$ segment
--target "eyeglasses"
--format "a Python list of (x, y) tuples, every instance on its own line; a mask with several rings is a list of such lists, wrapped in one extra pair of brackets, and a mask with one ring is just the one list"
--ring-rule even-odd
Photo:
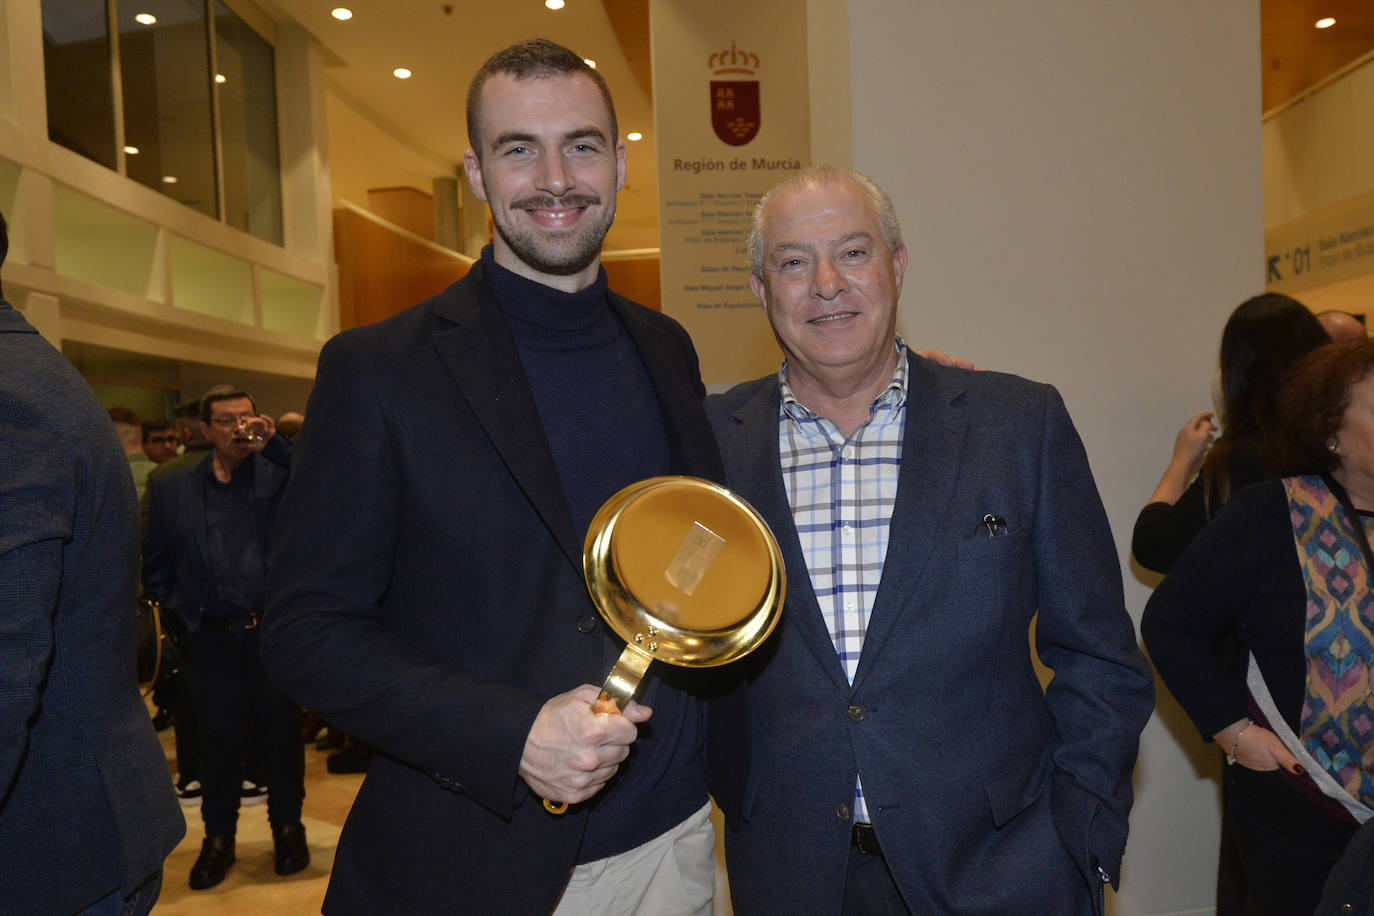
[(252, 415), (245, 415), (242, 417), (232, 416), (222, 416), (212, 417), (210, 422), (222, 429), (231, 429), (244, 419), (250, 419)]
[(161, 445), (165, 445), (177, 443), (179, 441), (177, 437), (172, 435), (167, 435), (163, 436), (151, 436), (146, 441), (152, 444)]

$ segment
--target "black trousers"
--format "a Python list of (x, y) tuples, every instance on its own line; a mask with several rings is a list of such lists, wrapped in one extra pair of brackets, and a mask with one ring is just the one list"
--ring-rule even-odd
[(907, 907), (883, 858), (876, 855), (864, 855), (854, 848), (850, 848), (842, 907), (842, 916), (910, 916), (911, 911)]
[(1320, 900), (1324, 881), (1356, 829), (1356, 825), (1326, 813), (1289, 786), (1278, 771), (1256, 772), (1237, 765), (1225, 769), (1226, 789), (1224, 798), (1244, 870), (1253, 912), (1261, 916), (1289, 916), (1312, 913)]
[(202, 813), (207, 835), (230, 837), (235, 833), (243, 774), (242, 758), (251, 735), (256, 734), (263, 772), (268, 788), (268, 815), (272, 826), (299, 823), (304, 795), (304, 751), (300, 736), (302, 709), (271, 684), (260, 659), (257, 629), (242, 631), (201, 630), (191, 636), (192, 655), (187, 667), (187, 680), (196, 717), (201, 782), (203, 789)]

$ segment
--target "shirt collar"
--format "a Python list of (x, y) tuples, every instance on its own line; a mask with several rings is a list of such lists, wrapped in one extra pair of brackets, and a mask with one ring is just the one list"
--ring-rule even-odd
[[(891, 381), (873, 400), (871, 410), (885, 405), (895, 409), (905, 404), (908, 388), (908, 367), (907, 348), (900, 335), (895, 335), (895, 345), (897, 352), (897, 361)], [(790, 417), (795, 421), (814, 419), (818, 416), (798, 401), (787, 380), (788, 368), (785, 358), (778, 371), (778, 380), (781, 399), (780, 417)]]

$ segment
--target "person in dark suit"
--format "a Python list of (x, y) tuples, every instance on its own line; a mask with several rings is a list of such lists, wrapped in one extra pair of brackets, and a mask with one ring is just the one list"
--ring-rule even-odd
[(201, 399), (202, 430), (212, 447), (202, 461), (155, 480), (150, 487), (149, 525), (144, 550), (143, 580), (145, 595), (179, 616), (190, 639), (185, 680), (195, 718), (205, 838), (189, 877), (192, 889), (206, 889), (221, 882), (235, 859), (235, 832), (243, 782), (242, 757), (250, 735), (255, 734), (268, 789), (268, 814), (273, 834), (275, 871), (280, 875), (296, 874), (308, 865), (310, 857), (301, 818), (305, 758), (300, 739), (301, 709), (269, 682), (259, 654), (259, 628), (265, 600), (266, 566), (277, 509), (289, 475), (292, 443), (276, 432), (272, 418), (260, 414), (251, 396), (244, 390), (223, 384), (210, 389)]
[[(598, 687), (623, 647), (602, 624), (582, 577), (582, 542), (591, 518), (608, 496), (641, 478), (670, 473), (720, 478), (720, 462), (701, 403), (704, 393), (691, 340), (677, 323), (608, 291), (599, 252), (625, 178), (625, 151), (605, 82), (577, 54), (542, 39), (507, 48), (484, 63), (469, 90), (467, 176), (475, 194), (489, 203), (496, 236), (466, 277), (431, 299), (378, 324), (346, 331), (324, 346), (279, 523), (263, 651), (272, 676), (296, 699), (374, 749), (372, 762), (339, 840), (325, 913), (711, 912), (712, 840), (702, 751), (704, 710), (692, 673), (660, 665), (622, 716), (593, 713)], [(562, 816), (545, 810), (540, 797), (573, 804)]]
[[(147, 913), (160, 893), (163, 861), (186, 831), (168, 779), (166, 762), (138, 690), (135, 659), (138, 538), (135, 493), (124, 452), (108, 414), (79, 373), (0, 296), (0, 661), (0, 913)], [(0, 215), (0, 264), (8, 251), (7, 226)]]
[[(750, 740), (748, 775), (716, 796), (727, 813), (726, 848), (735, 913), (937, 913), (980, 914), (1100, 912), (1104, 882), (1118, 882), (1138, 737), (1153, 708), (1153, 683), (1125, 608), (1114, 542), (1079, 439), (1055, 390), (1006, 374), (952, 369), (909, 355), (895, 332), (896, 309), (908, 257), (892, 202), (871, 180), (854, 172), (811, 168), (763, 196), (750, 237), (751, 281), (786, 358), (779, 373), (741, 385), (707, 403), (731, 487), (758, 508), (777, 536), (787, 565), (788, 596), (778, 634), (749, 661), (748, 712), (710, 731), (710, 747)], [(1027, 633), (1034, 618), (1038, 656), (1055, 674), (1044, 691), (1034, 671)]]
[[(153, 721), (160, 731), (170, 719), (174, 734), (177, 770), (175, 790), (182, 806), (198, 806), (202, 799), (202, 789), (199, 777), (199, 759), (195, 717), (186, 683), (185, 672), (178, 666), (172, 666), (160, 676), (154, 690), (153, 699), (159, 710)], [(178, 439), (185, 446), (181, 453), (151, 469), (139, 500), (140, 544), (146, 542), (149, 522), (150, 492), (155, 481), (178, 470), (198, 464), (208, 456), (211, 444), (200, 431), (199, 398), (191, 398), (178, 403), (174, 409), (173, 420)], [(174, 627), (177, 621), (174, 617), (170, 622)]]

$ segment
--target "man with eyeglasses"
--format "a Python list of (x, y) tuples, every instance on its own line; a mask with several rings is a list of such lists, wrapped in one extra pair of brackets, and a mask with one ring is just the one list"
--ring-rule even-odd
[(190, 874), (190, 888), (200, 890), (219, 884), (236, 858), (234, 838), (243, 777), (242, 752), (250, 729), (257, 731), (268, 791), (268, 813), (274, 840), (275, 871), (281, 876), (301, 871), (310, 861), (300, 816), (303, 796), (304, 759), (300, 736), (301, 709), (270, 684), (259, 657), (258, 627), (263, 610), (266, 564), (277, 507), (289, 474), (292, 446), (244, 390), (222, 384), (209, 390), (200, 401), (201, 430), (212, 446), (203, 460), (152, 482), (143, 573), (145, 595), (180, 614), (189, 634), (190, 654), (186, 677), (196, 721), (205, 841)]

